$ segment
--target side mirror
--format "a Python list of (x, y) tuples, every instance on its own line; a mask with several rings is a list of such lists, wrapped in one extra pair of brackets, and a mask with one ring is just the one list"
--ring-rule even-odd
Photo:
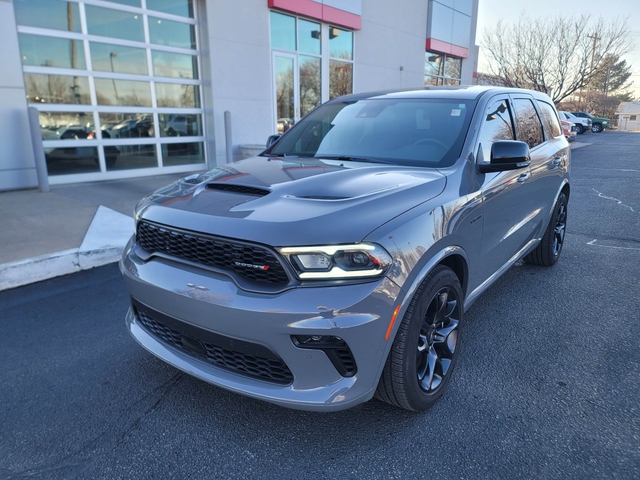
[(280, 134), (276, 134), (268, 137), (266, 144), (267, 149), (268, 148), (278, 141), (281, 136)]
[(530, 158), (529, 147), (527, 143), (519, 141), (505, 140), (497, 141), (492, 144), (490, 163), (483, 163), (479, 164), (479, 169), (480, 173), (484, 173), (502, 171), (513, 170), (527, 167), (530, 163)]

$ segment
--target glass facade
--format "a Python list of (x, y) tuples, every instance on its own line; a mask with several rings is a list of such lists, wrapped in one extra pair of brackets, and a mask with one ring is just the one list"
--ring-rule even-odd
[(110, 2), (67, 2), (59, 0), (14, 0), (14, 6), (28, 103), (38, 109), (49, 176), (91, 174), (87, 179), (100, 178), (100, 174), (113, 171), (196, 165), (205, 163), (203, 114), (196, 31), (197, 21), (193, 0), (114, 0)]
[(461, 73), (462, 61), (461, 59), (438, 53), (426, 51), (425, 54), (424, 86), (449, 85), (461, 85)]
[(353, 32), (332, 26), (273, 11), (270, 12), (271, 42), (273, 61), (275, 100), (275, 121), (277, 133), (283, 133), (298, 120), (323, 102), (335, 97), (353, 93)]

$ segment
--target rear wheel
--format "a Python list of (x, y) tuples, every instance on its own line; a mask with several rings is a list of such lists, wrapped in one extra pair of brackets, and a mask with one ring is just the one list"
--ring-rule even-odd
[(544, 266), (553, 266), (557, 261), (563, 248), (566, 230), (567, 212), (567, 198), (565, 194), (561, 193), (556, 203), (555, 209), (548, 226), (542, 239), (536, 248), (524, 258), (525, 262), (532, 264)]
[(435, 403), (443, 394), (450, 380), (458, 355), (463, 316), (462, 291), (458, 278), (452, 270), (445, 266), (437, 266), (425, 279), (415, 294), (399, 327), (381, 377), (375, 397), (395, 406), (415, 411), (423, 411)]

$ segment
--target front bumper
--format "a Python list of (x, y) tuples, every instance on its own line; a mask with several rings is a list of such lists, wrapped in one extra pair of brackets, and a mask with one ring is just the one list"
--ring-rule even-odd
[[(200, 379), (232, 391), (287, 407), (308, 410), (326, 411), (346, 409), (373, 397), (391, 340), (385, 340), (386, 331), (401, 289), (387, 277), (368, 283), (340, 286), (296, 288), (276, 294), (249, 293), (238, 288), (232, 280), (224, 275), (169, 260), (155, 257), (143, 263), (132, 251), (129, 243), (119, 264), (129, 292), (135, 301), (192, 326), (230, 338), (263, 346), (281, 358), (293, 374), (293, 381), (288, 385), (277, 384), (212, 365), (196, 355), (168, 343), (144, 326), (132, 307), (127, 314), (126, 323), (131, 334), (143, 347), (168, 363)], [(343, 378), (323, 350), (303, 349), (293, 344), (292, 335), (334, 336), (343, 339), (349, 346), (358, 370), (353, 376)]]

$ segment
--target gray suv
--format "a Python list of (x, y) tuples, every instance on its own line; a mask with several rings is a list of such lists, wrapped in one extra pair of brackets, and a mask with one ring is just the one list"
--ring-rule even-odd
[(135, 211), (136, 232), (125, 249), (120, 265), (132, 302), (125, 321), (133, 337), (148, 351), (179, 369), (222, 388), (287, 407), (309, 410), (340, 410), (376, 398), (413, 411), (425, 410), (445, 392), (458, 357), (465, 310), (518, 259), (546, 267), (556, 263), (563, 247), (569, 195), (570, 150), (551, 100), (539, 92), (491, 87), (441, 88), (352, 95), (335, 99), (309, 113), (258, 156), (184, 178), (142, 199)]

